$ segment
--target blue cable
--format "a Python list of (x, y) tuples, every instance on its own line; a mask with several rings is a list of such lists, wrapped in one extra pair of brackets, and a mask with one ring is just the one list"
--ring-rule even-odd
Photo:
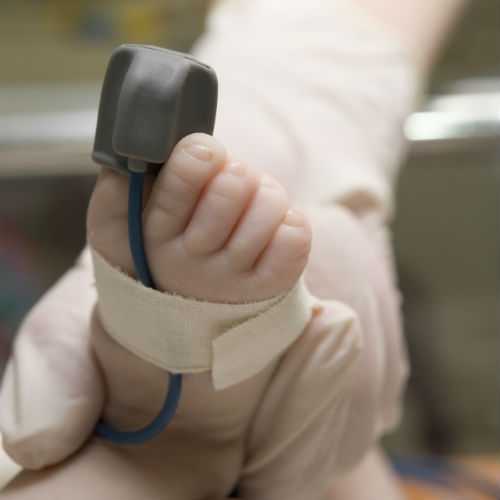
[(128, 205), (129, 203), (128, 216), (129, 242), (135, 269), (139, 279), (145, 287), (156, 289), (148, 264), (144, 246), (142, 222), (143, 200), (143, 194), (145, 173), (140, 172), (130, 171), (130, 179)]
[[(169, 379), (169, 388), (163, 406), (158, 415), (149, 425), (136, 431), (119, 431), (114, 429), (102, 420), (98, 422), (95, 430), (97, 435), (116, 444), (140, 444), (152, 439), (163, 431), (176, 413), (182, 390), (182, 374), (170, 374)], [(141, 282), (147, 287), (156, 289), (148, 264), (144, 247), (142, 223), (144, 172), (130, 171), (128, 223), (129, 229), (129, 242), (136, 272)]]

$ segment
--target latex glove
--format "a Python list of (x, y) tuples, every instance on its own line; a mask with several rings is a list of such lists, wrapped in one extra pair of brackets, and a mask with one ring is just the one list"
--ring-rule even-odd
[[(391, 211), (393, 180), (403, 148), (401, 123), (413, 106), (417, 83), (412, 67), (396, 42), (386, 36), (347, 1), (319, 2), (301, 2), (294, 0), (285, 5), (280, 1), (228, 2), (216, 13), (206, 36), (199, 45), (197, 55), (217, 68), (221, 85), (221, 99), (216, 133), (238, 156), (274, 175), (289, 189), (292, 199), (327, 206), (337, 201), (357, 212), (378, 213), (380, 226)], [(97, 415), (101, 397), (99, 376), (88, 350), (88, 324), (93, 296), (90, 271), (76, 268), (39, 305), (21, 329), (17, 344), (36, 354), (48, 378), (38, 377), (22, 355), (15, 354), (2, 387), (0, 424), (6, 436), (8, 450), (26, 464), (36, 467), (59, 460), (86, 438)], [(28, 458), (37, 449), (30, 437), (47, 435), (64, 426), (66, 437), (58, 453)], [(317, 247), (333, 241), (341, 264), (353, 247), (345, 246), (346, 240), (328, 223), (320, 233), (315, 233)], [(393, 386), (399, 387), (404, 377), (404, 359), (399, 340), (389, 342), (388, 352), (394, 352), (399, 375)], [(355, 461), (378, 433), (366, 430), (349, 461)], [(83, 393), (92, 394), (93, 404), (85, 403), (84, 419), (75, 418), (73, 401), (81, 401)], [(323, 290), (325, 298), (343, 300), (330, 285), (318, 281), (311, 291)], [(335, 259), (331, 253), (328, 259), (315, 263), (325, 271)], [(391, 318), (393, 337), (399, 338), (398, 322)], [(365, 336), (377, 339), (367, 319)], [(376, 361), (385, 367), (386, 352), (383, 348)], [(397, 306), (392, 298), (389, 317), (397, 317)], [(367, 376), (360, 376), (359, 393), (363, 394)], [(374, 416), (365, 429), (374, 429), (380, 416)], [(344, 277), (338, 286), (350, 288), (349, 277)], [(67, 297), (78, 297), (79, 303), (68, 304)], [(32, 377), (39, 391), (34, 399)], [(15, 392), (18, 404), (8, 403)], [(38, 414), (44, 417), (38, 421), (30, 416)], [(371, 304), (378, 304), (382, 299), (371, 300)], [(72, 413), (71, 424), (66, 420)]]

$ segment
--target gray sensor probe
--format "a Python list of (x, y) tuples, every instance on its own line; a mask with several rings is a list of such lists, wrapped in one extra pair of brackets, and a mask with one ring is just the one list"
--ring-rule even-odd
[(185, 54), (152, 46), (122, 45), (113, 52), (106, 74), (102, 90), (93, 153), (94, 161), (125, 173), (128, 169), (129, 160), (147, 163), (147, 171), (157, 172), (166, 161), (176, 143), (185, 136), (195, 132), (213, 133), (217, 103), (217, 80), (215, 72), (208, 66)]

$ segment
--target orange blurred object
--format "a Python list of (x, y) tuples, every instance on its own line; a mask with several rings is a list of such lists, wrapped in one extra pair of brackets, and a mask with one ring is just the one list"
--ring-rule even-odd
[(441, 486), (419, 478), (409, 476), (403, 480), (403, 490), (408, 500), (490, 500), (496, 498), (500, 498), (494, 489), (500, 490), (500, 458), (487, 456), (477, 456), (450, 460), (450, 465), (456, 473), (448, 478), (449, 486)]

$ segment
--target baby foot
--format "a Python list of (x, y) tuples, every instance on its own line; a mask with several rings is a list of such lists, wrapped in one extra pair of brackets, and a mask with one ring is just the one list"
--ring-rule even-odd
[[(153, 277), (158, 290), (211, 302), (241, 303), (259, 301), (284, 293), (295, 285), (307, 262), (311, 241), (311, 230), (305, 217), (290, 208), (285, 190), (271, 177), (257, 173), (242, 163), (229, 160), (223, 147), (210, 136), (195, 133), (181, 141), (154, 182), (150, 178), (145, 188), (144, 231), (145, 248)], [(222, 391), (215, 391), (209, 373), (184, 375), (181, 401), (174, 418), (160, 436), (142, 447), (121, 450), (137, 463), (145, 463), (148, 471), (156, 469), (164, 487), (175, 483), (184, 493), (177, 498), (225, 497), (237, 481), (244, 454), (244, 443), (248, 428), (275, 368), (274, 363), (257, 375)], [(168, 377), (163, 370), (142, 360), (123, 348), (104, 332), (99, 316), (94, 314), (92, 330), (93, 347), (107, 386), (107, 399), (103, 414), (106, 421), (120, 430), (136, 429), (148, 424), (157, 414), (164, 399)], [(105, 169), (98, 179), (88, 212), (88, 241), (110, 264), (134, 276), (134, 271), (128, 240), (127, 215), (128, 181), (126, 176)], [(170, 457), (184, 456), (187, 462), (165, 464), (165, 452)], [(198, 472), (194, 481), (192, 473), (186, 474), (186, 470)]]
[[(259, 175), (241, 162), (229, 161), (225, 151), (212, 137), (201, 134), (193, 134), (180, 142), (155, 181), (147, 186), (144, 225), (145, 246), (151, 271), (158, 289), (188, 297), (213, 302), (243, 303), (261, 300), (281, 294), (293, 286), (304, 269), (310, 251), (311, 231), (306, 218), (298, 212), (290, 209), (286, 192), (277, 181), (266, 175)], [(88, 211), (88, 237), (90, 244), (112, 264), (133, 275), (133, 265), (128, 243), (127, 214), (128, 178), (106, 168), (99, 177)]]
[[(242, 303), (259, 301), (279, 295), (292, 288), (301, 274), (307, 261), (311, 243), (311, 230), (305, 217), (298, 212), (290, 210), (286, 192), (277, 181), (268, 176), (259, 174), (240, 162), (230, 161), (223, 147), (213, 137), (203, 134), (194, 134), (180, 141), (154, 183), (152, 178), (145, 186), (144, 233), (145, 248), (153, 278), (159, 290), (210, 302)], [(104, 333), (99, 317), (95, 314), (93, 324), (93, 345), (108, 388), (108, 398), (105, 414), (106, 419), (120, 427), (135, 428), (147, 424), (157, 413), (164, 398), (166, 374), (158, 368), (132, 355)], [(134, 276), (134, 268), (128, 241), (128, 177), (104, 168), (97, 182), (88, 210), (88, 239), (90, 244), (114, 266)], [(199, 388), (200, 377), (185, 377), (182, 403), (189, 398), (190, 381), (196, 379)], [(213, 392), (208, 375), (201, 385), (221, 404), (219, 392)], [(242, 413), (246, 411), (243, 404), (240, 409)]]

